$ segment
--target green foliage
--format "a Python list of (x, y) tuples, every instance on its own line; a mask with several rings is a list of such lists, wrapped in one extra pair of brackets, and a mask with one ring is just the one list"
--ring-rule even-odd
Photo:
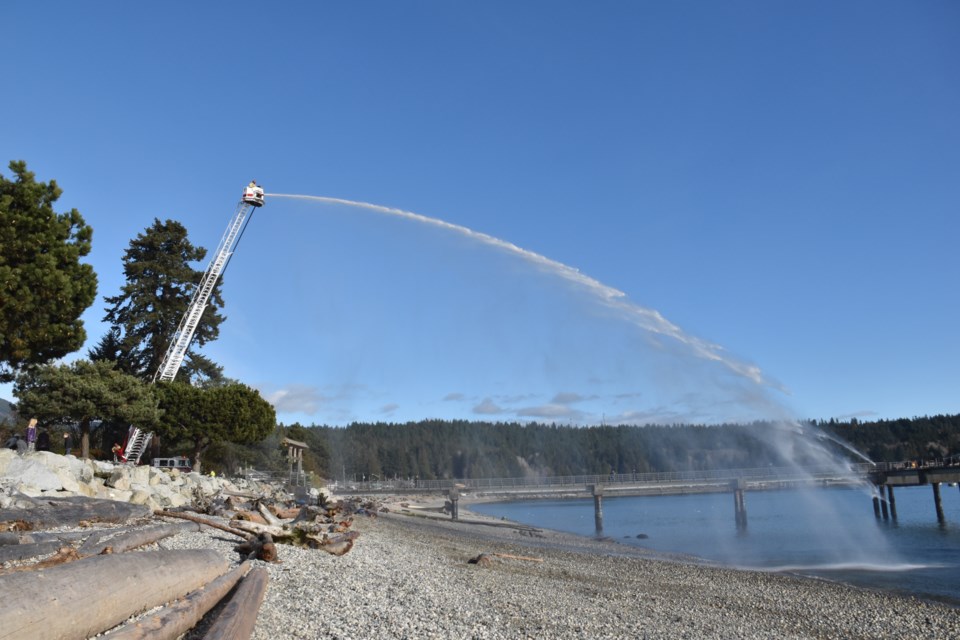
[[(123, 259), (126, 282), (118, 296), (104, 298), (108, 305), (104, 321), (111, 323), (112, 330), (91, 353), (92, 358), (115, 359), (119, 368), (143, 379), (151, 379), (156, 372), (201, 279), (204, 271), (192, 268), (191, 263), (203, 260), (207, 250), (192, 245), (182, 224), (172, 220), (162, 222), (156, 218), (153, 224), (131, 241)], [(220, 324), (225, 318), (218, 313), (223, 304), (220, 279), (214, 289), (194, 334), (193, 343), (198, 347), (217, 338)], [(181, 378), (189, 379), (218, 377), (221, 371), (219, 367), (190, 348), (184, 361)]]
[(960, 454), (960, 416), (938, 415), (894, 420), (881, 420), (873, 422), (860, 422), (855, 419), (848, 422), (829, 421), (820, 423), (821, 428), (834, 434), (866, 454), (875, 462), (885, 462), (942, 458)]
[(63, 192), (52, 179), (49, 183), (37, 182), (24, 161), (13, 161), (8, 165), (16, 178), (11, 181), (0, 175), (0, 382), (11, 382), (19, 368), (33, 364), (42, 364), (76, 351), (83, 345), (87, 335), (79, 315), (94, 302), (98, 279), (91, 266), (80, 262), (91, 250), (92, 229), (76, 209), (58, 215), (52, 207)]
[(214, 443), (252, 444), (264, 439), (276, 428), (276, 416), (273, 407), (261, 397), (257, 391), (245, 385), (237, 383), (203, 388), (184, 383), (161, 383), (155, 387), (160, 399), (160, 406), (163, 412), (157, 430), (163, 439), (171, 442), (184, 441), (191, 443), (195, 462), (194, 469), (199, 471), (202, 453)]
[[(318, 474), (331, 478), (446, 478), (519, 477), (530, 475), (600, 475), (671, 471), (778, 466), (787, 464), (780, 449), (802, 449), (786, 442), (787, 447), (775, 447), (774, 442), (801, 437), (796, 430), (780, 430), (771, 438), (774, 425), (761, 422), (745, 425), (610, 426), (576, 427), (540, 424), (496, 423), (433, 420), (400, 424), (376, 423), (354, 423), (345, 428), (294, 425), (288, 428), (288, 436), (309, 443)], [(930, 418), (870, 423), (823, 423), (818, 427), (850, 442), (878, 462), (960, 455), (960, 416), (937, 416)], [(835, 445), (834, 453), (861, 461), (846, 449)]]
[(82, 456), (89, 457), (89, 439), (91, 421), (102, 420), (109, 423), (131, 424), (150, 429), (158, 420), (157, 400), (149, 386), (134, 377), (116, 370), (112, 363), (80, 360), (68, 365), (45, 365), (26, 369), (17, 376), (13, 394), (19, 399), (17, 410), (21, 416), (37, 417), (41, 425), (67, 425), (78, 424), (80, 428)]

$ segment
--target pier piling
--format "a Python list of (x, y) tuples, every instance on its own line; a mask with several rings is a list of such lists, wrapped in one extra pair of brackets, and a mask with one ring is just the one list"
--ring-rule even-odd
[(874, 513), (877, 520), (881, 520), (880, 502), (880, 498), (875, 494), (872, 499)]
[(731, 485), (734, 495), (735, 517), (736, 526), (738, 530), (743, 530), (747, 528), (747, 514), (745, 506), (744, 490), (745, 482), (742, 478), (732, 482)]
[(456, 487), (454, 487), (449, 490), (449, 499), (451, 507), (450, 509), (451, 513), (451, 519), (455, 521), (458, 520), (459, 489)]
[(889, 504), (890, 515), (893, 521), (897, 521), (897, 517), (896, 504), (894, 493), (894, 489), (892, 485), (886, 485), (887, 493), (887, 500)]
[(937, 518), (939, 523), (945, 523), (945, 517), (942, 502), (939, 482), (931, 482), (931, 487), (932, 485)]
[(597, 535), (601, 535), (603, 531), (603, 513), (602, 508), (603, 486), (598, 484), (591, 487), (594, 500), (595, 514), (595, 527)]
[(882, 514), (883, 520), (888, 520), (889, 518), (888, 505), (886, 499), (883, 497), (881, 489), (880, 503)]

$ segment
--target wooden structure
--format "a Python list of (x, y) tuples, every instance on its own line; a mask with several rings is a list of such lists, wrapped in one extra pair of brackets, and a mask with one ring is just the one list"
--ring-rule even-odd
[(303, 469), (303, 453), (310, 448), (305, 442), (298, 441), (285, 437), (281, 440), (281, 444), (287, 448), (287, 454), (289, 474), (289, 483), (294, 486), (306, 486), (306, 478)]

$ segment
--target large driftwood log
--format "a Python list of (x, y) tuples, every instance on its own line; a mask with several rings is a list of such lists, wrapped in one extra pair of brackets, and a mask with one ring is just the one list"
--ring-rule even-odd
[(124, 532), (106, 540), (101, 540), (91, 547), (84, 546), (81, 550), (81, 555), (97, 555), (108, 551), (112, 553), (122, 553), (183, 532), (191, 532), (200, 530), (201, 525), (193, 522), (165, 524), (152, 527)]
[(283, 526), (281, 520), (274, 515), (262, 502), (258, 502), (257, 507), (262, 516), (266, 521), (269, 525), (276, 526)]
[(150, 515), (151, 510), (145, 506), (115, 501), (76, 497), (71, 498), (48, 498), (38, 502), (37, 506), (27, 509), (0, 509), (0, 530), (5, 529), (4, 524), (19, 521), (23, 522), (33, 529), (76, 526), (82, 522), (124, 523), (130, 520)]
[(18, 561), (38, 556), (55, 552), (61, 547), (61, 542), (53, 540), (44, 542), (15, 545), (10, 545), (0, 546), (0, 562)]
[(54, 566), (76, 561), (81, 559), (74, 547), (68, 545), (58, 549), (56, 554), (36, 563), (19, 566), (9, 569), (6, 573), (11, 573), (23, 571), (39, 571)]
[(266, 562), (275, 563), (280, 563), (274, 542), (271, 535), (267, 533), (259, 534), (254, 540), (243, 542), (233, 548), (247, 560), (258, 559)]
[(204, 636), (204, 640), (248, 640), (252, 634), (256, 621), (259, 609), (265, 595), (269, 579), (269, 574), (265, 568), (260, 567), (251, 571), (240, 584), (233, 595), (216, 620)]
[(250, 539), (251, 535), (247, 532), (226, 526), (210, 520), (184, 513), (173, 512), (162, 510), (155, 510), (155, 515), (166, 517), (170, 517), (188, 520), (194, 522), (233, 534), (244, 539)]
[(293, 535), (291, 531), (285, 529), (281, 526), (277, 526), (259, 523), (251, 521), (234, 520), (230, 522), (232, 526), (241, 531), (256, 535), (266, 533), (277, 539), (282, 539), (289, 538)]
[(112, 627), (133, 615), (183, 596), (221, 575), (228, 567), (227, 561), (215, 550), (187, 550), (183, 551), (155, 551), (116, 555), (100, 555), (47, 569), (9, 575), (0, 580), (0, 628), (0, 640), (30, 639), (35, 640), (82, 640)]
[(250, 570), (252, 563), (248, 561), (243, 563), (210, 583), (194, 591), (175, 603), (105, 635), (110, 640), (173, 640), (195, 626), (216, 604), (222, 600), (243, 576)]

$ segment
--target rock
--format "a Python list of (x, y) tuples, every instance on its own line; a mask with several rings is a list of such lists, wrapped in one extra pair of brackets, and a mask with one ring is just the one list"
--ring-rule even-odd
[(121, 490), (129, 490), (131, 486), (131, 480), (129, 470), (125, 468), (121, 467), (113, 470), (110, 476), (105, 482), (106, 486)]
[(25, 457), (18, 457), (14, 460), (11, 460), (5, 472), (5, 478), (12, 480), (11, 484), (16, 487), (19, 485), (33, 487), (40, 491), (49, 490), (62, 490), (62, 483), (57, 474), (38, 460)]
[(15, 451), (7, 448), (2, 448), (0, 451), (0, 476), (5, 475), (7, 467), (13, 460), (19, 457)]
[(80, 484), (76, 476), (70, 472), (69, 468), (56, 468), (54, 472), (60, 480), (63, 490), (76, 493), (80, 491)]

